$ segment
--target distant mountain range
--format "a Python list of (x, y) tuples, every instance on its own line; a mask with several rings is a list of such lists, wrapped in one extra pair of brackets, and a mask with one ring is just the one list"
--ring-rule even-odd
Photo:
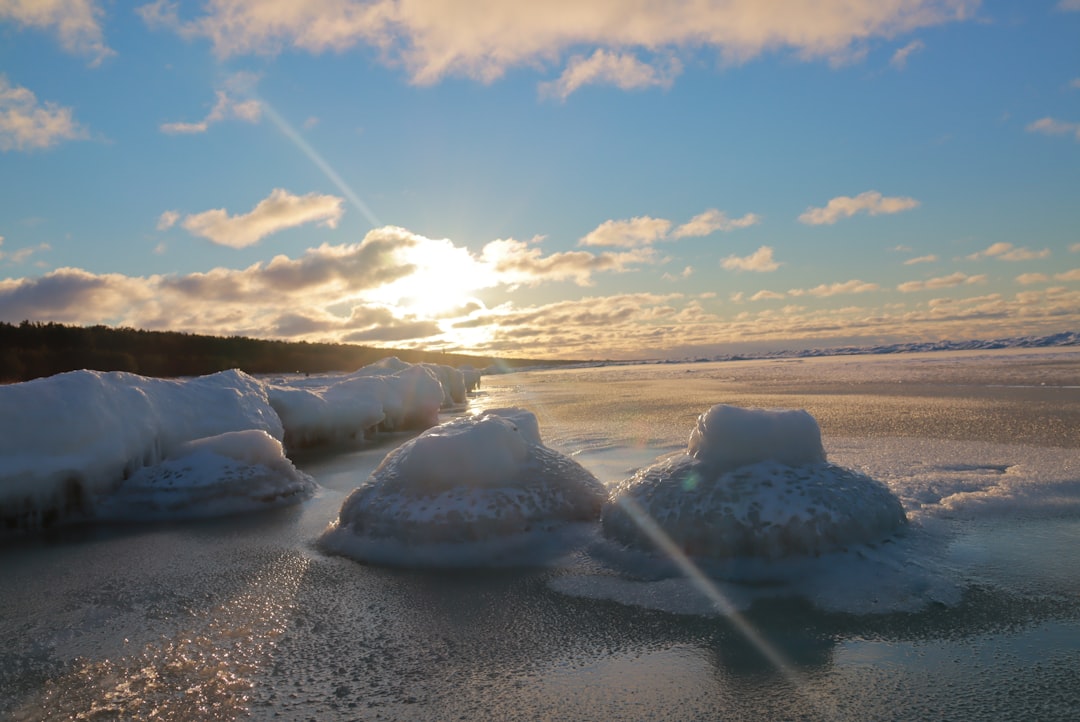
[(901, 343), (858, 347), (842, 347), (776, 351), (747, 354), (736, 354), (716, 355), (699, 361), (715, 361), (783, 358), (798, 358), (849, 355), (890, 354), (943, 351), (984, 350), (1019, 348), (1039, 348), (1080, 345), (1080, 332), (1062, 332), (1046, 336), (1026, 336), (989, 340), (946, 341)]

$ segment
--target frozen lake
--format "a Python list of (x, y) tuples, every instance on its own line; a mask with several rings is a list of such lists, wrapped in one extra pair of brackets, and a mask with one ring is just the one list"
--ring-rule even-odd
[(574, 458), (609, 486), (685, 445), (696, 418), (715, 404), (806, 409), (818, 420), (829, 460), (887, 483), (909, 514), (911, 530), (888, 545), (780, 563), (714, 570), (698, 579), (647, 569), (631, 572), (600, 548), (588, 546), (539, 570), (431, 571), (380, 568), (322, 553), (314, 544), (348, 495), (407, 434), (384, 434), (363, 449), (310, 454), (293, 460), (320, 484), (315, 496), (302, 504), (258, 514), (192, 522), (68, 528), (0, 545), (0, 717), (16, 719), (238, 719), (858, 719), (1077, 719), (1080, 709), (1080, 350), (1059, 349), (613, 367), (531, 372), (485, 378), (467, 413), (515, 405), (536, 413), (545, 444)]

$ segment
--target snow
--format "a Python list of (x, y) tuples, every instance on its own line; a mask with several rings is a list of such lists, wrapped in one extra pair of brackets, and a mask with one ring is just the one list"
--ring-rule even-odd
[(440, 408), (460, 405), (465, 399), (465, 374), (449, 367), (407, 364), (394, 358), (349, 374), (259, 380), (236, 369), (198, 378), (166, 380), (119, 372), (78, 371), (0, 387), (0, 529), (20, 531), (80, 520), (218, 515), (300, 501), (314, 492), (314, 482), (293, 467), (285, 451), (321, 444), (357, 443), (380, 430), (423, 429), (438, 424)]
[(601, 483), (577, 462), (543, 445), (535, 415), (517, 408), (488, 410), (478, 415), (460, 417), (427, 431), (390, 453), (369, 478), (346, 499), (336, 520), (320, 539), (325, 549), (367, 562), (407, 566), (464, 566), (525, 563), (564, 551), (575, 535), (574, 523), (595, 521), (607, 493)]
[(619, 484), (602, 513), (604, 535), (628, 547), (651, 551), (658, 546), (653, 524), (672, 543), (690, 557), (716, 560), (746, 557), (777, 559), (793, 556), (815, 556), (855, 545), (885, 541), (908, 523), (901, 503), (885, 485), (860, 473), (826, 462), (817, 423), (805, 410), (744, 409), (718, 404), (700, 416), (688, 442), (687, 452), (665, 459)]

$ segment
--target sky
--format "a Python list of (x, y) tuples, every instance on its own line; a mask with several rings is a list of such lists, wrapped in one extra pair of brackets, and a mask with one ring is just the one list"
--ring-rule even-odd
[(0, 0), (0, 322), (54, 322), (535, 358), (593, 359), (686, 358), (745, 351), (1051, 334), (1080, 328), (1080, 0), (542, 0), (211, 0), (195, 2), (94, 0)]

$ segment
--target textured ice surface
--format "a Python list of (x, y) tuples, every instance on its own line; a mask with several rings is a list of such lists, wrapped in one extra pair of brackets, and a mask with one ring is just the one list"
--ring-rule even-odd
[(390, 453), (364, 484), (355, 490), (342, 505), (339, 518), (323, 536), (324, 547), (365, 561), (409, 565), (441, 564), (464, 565), (519, 561), (521, 552), (546, 550), (551, 533), (564, 531), (567, 524), (596, 520), (606, 492), (593, 475), (573, 460), (543, 445), (534, 414), (520, 409), (497, 409), (475, 416), (458, 418), (429, 430)]

